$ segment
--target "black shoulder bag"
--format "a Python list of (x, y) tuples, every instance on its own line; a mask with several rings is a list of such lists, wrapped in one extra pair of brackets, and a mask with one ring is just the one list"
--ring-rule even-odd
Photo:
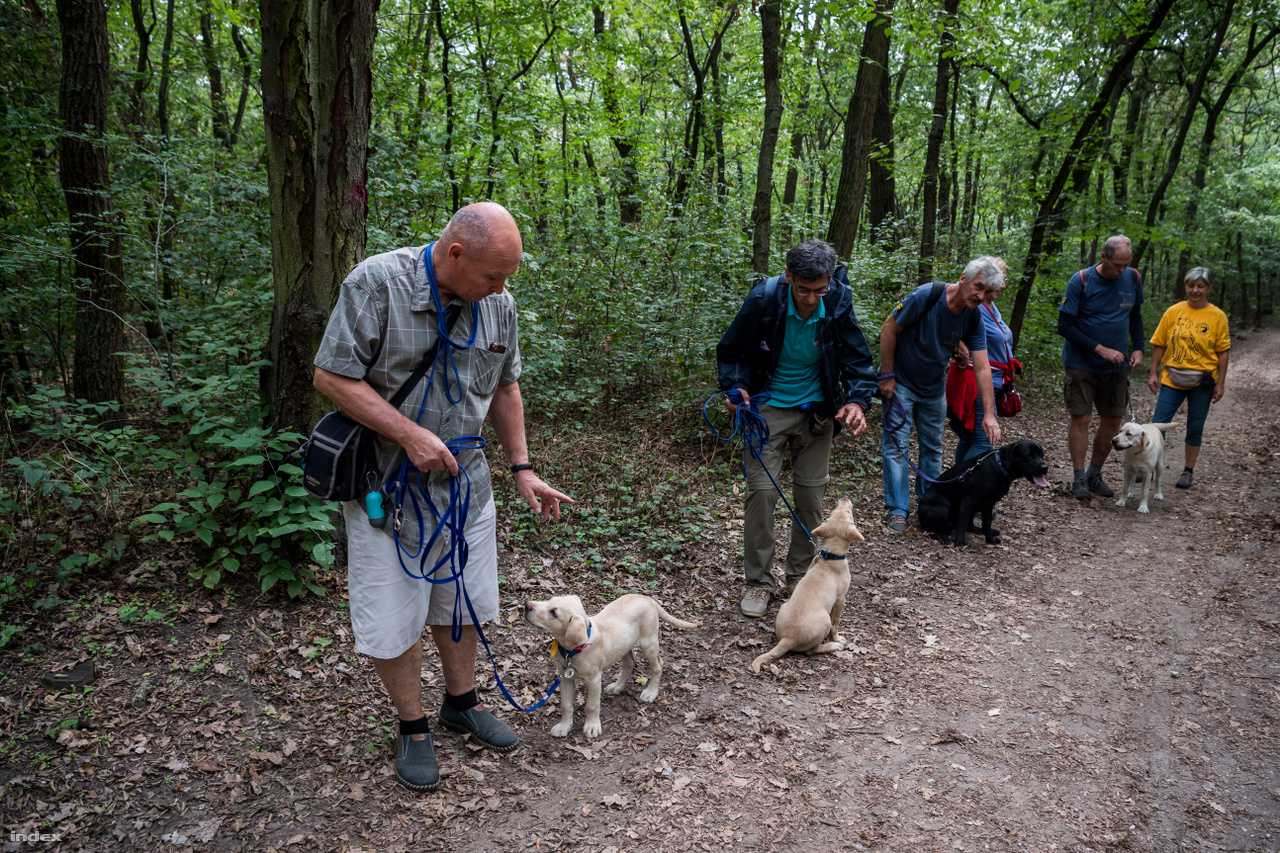
[[(325, 500), (344, 501), (362, 497), (368, 489), (367, 480), (369, 473), (377, 473), (375, 431), (367, 428), (336, 409), (318, 421), (309, 439), (298, 448), (302, 463), (304, 488), (315, 497)], [(397, 410), (433, 364), (439, 350), (441, 340), (437, 336), (437, 341), (425, 355), (409, 378), (388, 402)], [(462, 312), (456, 310), (447, 322), (450, 331)]]

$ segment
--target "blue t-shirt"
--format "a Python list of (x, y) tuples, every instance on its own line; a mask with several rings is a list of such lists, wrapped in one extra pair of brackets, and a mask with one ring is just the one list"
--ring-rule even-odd
[(819, 372), (821, 348), (817, 335), (819, 321), (825, 317), (825, 305), (821, 299), (807, 321), (800, 318), (790, 294), (787, 299), (788, 310), (785, 320), (784, 343), (768, 389), (772, 397), (770, 405), (777, 407), (795, 407), (807, 402), (819, 402), (824, 400)]
[[(1115, 279), (1106, 279), (1099, 274), (1095, 266), (1071, 275), (1058, 313), (1075, 316), (1078, 329), (1091, 340), (1106, 347), (1128, 354), (1127, 340), (1130, 335), (1131, 314), (1142, 304), (1143, 298), (1137, 272), (1130, 267)], [(1116, 365), (1107, 361), (1091, 349), (1087, 349), (1069, 339), (1063, 339), (1062, 362), (1065, 367), (1100, 373), (1120, 372), (1128, 369), (1127, 361)]]
[(992, 363), (993, 390), (1000, 390), (1005, 380), (1005, 371), (995, 366), (995, 361), (1011, 367), (1013, 335), (1010, 328), (1003, 320), (999, 311), (994, 305), (984, 303), (979, 309), (982, 313), (984, 329), (986, 333), (988, 349), (988, 358)]
[(987, 350), (986, 333), (982, 322), (971, 319), (974, 309), (967, 309), (956, 315), (948, 306), (946, 292), (942, 293), (935, 304), (925, 313), (925, 307), (933, 290), (933, 282), (920, 286), (907, 295), (892, 312), (893, 319), (905, 330), (898, 336), (894, 358), (894, 371), (897, 382), (905, 384), (920, 397), (941, 396), (944, 392), (947, 366), (960, 341), (964, 341), (971, 353)]

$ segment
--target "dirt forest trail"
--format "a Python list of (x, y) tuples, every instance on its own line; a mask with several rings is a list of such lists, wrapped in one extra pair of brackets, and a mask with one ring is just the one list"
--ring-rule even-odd
[[(444, 783), (434, 794), (411, 794), (393, 781), (390, 706), (367, 661), (353, 654), (341, 572), (327, 579), (331, 595), (297, 602), (187, 586), (186, 564), (172, 555), (140, 555), (70, 608), (23, 634), (38, 652), (0, 651), (0, 850), (137, 851), (710, 851), (733, 850), (947, 853), (954, 851), (1280, 851), (1280, 519), (1280, 327), (1236, 336), (1226, 395), (1210, 414), (1193, 490), (1172, 488), (1183, 459), (1178, 432), (1169, 448), (1165, 496), (1146, 516), (1108, 501), (1070, 498), (1065, 419), (1056, 376), (1026, 377), (1023, 414), (1004, 422), (1005, 440), (1041, 440), (1051, 465), (1048, 490), (1021, 481), (997, 509), (1003, 545), (949, 548), (914, 531), (894, 537), (881, 524), (878, 432), (837, 438), (828, 503), (848, 493), (866, 540), (849, 550), (854, 573), (840, 632), (855, 645), (833, 655), (784, 657), (752, 676), (749, 662), (772, 645), (776, 600), (762, 621), (740, 616), (742, 511), (739, 469), (712, 440), (670, 440), (670, 472), (702, 501), (700, 530), (651, 589), (624, 565), (589, 566), (574, 548), (503, 550), (503, 615), (486, 627), (505, 682), (528, 703), (549, 683), (548, 639), (519, 619), (521, 601), (575, 592), (594, 613), (619, 589), (651, 590), (673, 615), (702, 623), (695, 631), (662, 630), (663, 682), (655, 704), (638, 702), (639, 686), (602, 702), (602, 736), (551, 736), (558, 708), (521, 714), (501, 705), (487, 661), (478, 664), (483, 697), (521, 736), (516, 752), (497, 756), (450, 732), (435, 735)], [(41, 675), (93, 658), (100, 674), (88, 695), (42, 690)], [(439, 660), (430, 649), (423, 668), (427, 703), (440, 696)], [(13, 841), (16, 832), (61, 834), (58, 843)], [(1146, 419), (1153, 405), (1134, 377), (1135, 410)], [(1121, 466), (1114, 454), (1103, 471), (1118, 486)], [(564, 524), (583, 524), (584, 499)], [(618, 533), (628, 549), (639, 534)]]
[[(751, 658), (771, 645), (776, 603), (762, 622), (750, 623), (735, 612), (737, 575), (726, 573), (685, 596), (713, 612), (698, 642), (665, 632), (666, 698), (650, 709), (624, 698), (607, 707), (602, 740), (555, 742), (532, 733), (526, 765), (543, 770), (528, 810), (474, 823), (450, 841), (473, 851), (530, 841), (559, 849), (986, 850), (1280, 850), (1280, 757), (1275, 728), (1280, 706), (1277, 480), (1280, 455), (1280, 330), (1238, 339), (1226, 395), (1210, 416), (1194, 490), (1168, 489), (1148, 517), (1099, 499), (1078, 503), (1066, 490), (1065, 416), (1057, 399), (1043, 394), (1028, 417), (1006, 423), (1006, 440), (1037, 438), (1055, 462), (1051, 491), (1019, 485), (999, 509), (1005, 545), (951, 550), (915, 533), (892, 539), (877, 522), (878, 484), (861, 484), (866, 542), (856, 550), (863, 585), (852, 590), (843, 623), (859, 649), (816, 658), (789, 656), (757, 679), (746, 668)], [(1182, 466), (1182, 444), (1174, 438), (1167, 460), (1170, 484)], [(1134, 379), (1135, 410), (1149, 418), (1153, 399)], [(1114, 455), (1104, 470), (1109, 481), (1119, 483), (1119, 459)]]

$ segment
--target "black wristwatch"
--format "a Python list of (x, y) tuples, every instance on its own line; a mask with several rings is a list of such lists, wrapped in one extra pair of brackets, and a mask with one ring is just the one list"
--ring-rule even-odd
[(530, 462), (515, 464), (510, 466), (510, 470), (514, 474), (524, 471), (531, 471), (534, 469), (534, 465)]

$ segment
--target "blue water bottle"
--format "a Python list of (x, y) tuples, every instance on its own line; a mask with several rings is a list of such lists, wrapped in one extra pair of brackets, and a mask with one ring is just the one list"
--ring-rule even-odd
[(387, 520), (387, 516), (383, 508), (383, 493), (376, 489), (367, 493), (365, 499), (367, 513), (369, 522), (372, 527), (378, 529), (384, 528)]

